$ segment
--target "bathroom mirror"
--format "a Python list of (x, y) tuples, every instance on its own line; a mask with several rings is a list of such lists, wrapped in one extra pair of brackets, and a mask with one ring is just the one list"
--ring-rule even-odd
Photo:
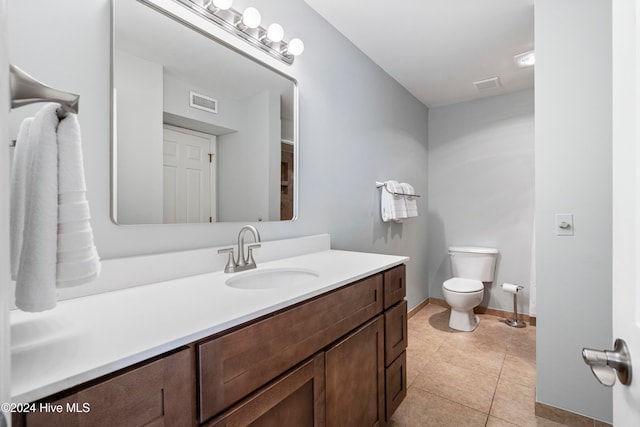
[(154, 224), (294, 220), (296, 215), (297, 159), (297, 84), (293, 79), (222, 44), (191, 25), (180, 22), (143, 2), (135, 0), (113, 0), (112, 87), (112, 150), (112, 217), (117, 224)]

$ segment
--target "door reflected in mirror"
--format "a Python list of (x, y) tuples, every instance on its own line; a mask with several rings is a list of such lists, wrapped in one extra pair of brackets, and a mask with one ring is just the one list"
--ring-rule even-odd
[(137, 0), (113, 0), (114, 14), (112, 65), (113, 99), (113, 176), (112, 215), (117, 224), (163, 224), (217, 222), (245, 222), (291, 220), (296, 217), (297, 160), (297, 86), (294, 80), (250, 58), (219, 43), (191, 25), (180, 22)]

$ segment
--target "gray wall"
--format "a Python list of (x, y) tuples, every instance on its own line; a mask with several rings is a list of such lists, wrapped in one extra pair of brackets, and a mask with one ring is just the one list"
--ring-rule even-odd
[[(536, 84), (536, 224), (537, 264), (537, 401), (610, 422), (612, 418), (612, 403), (611, 390), (598, 384), (581, 359), (581, 347), (610, 348), (612, 344), (611, 327), (611, 104), (611, 2), (607, 0), (537, 0), (535, 10)], [(574, 237), (559, 237), (555, 235), (555, 213), (574, 213)]]
[[(217, 140), (217, 155), (218, 221), (266, 221), (270, 219), (279, 219), (279, 204), (277, 215), (273, 214), (270, 209), (272, 197), (280, 201), (280, 181), (272, 182), (272, 167), (277, 165), (276, 172), (280, 173), (280, 121), (279, 117), (280, 107), (280, 97), (269, 91), (265, 91), (244, 99), (239, 104), (246, 115), (239, 122), (235, 132), (219, 136)], [(278, 158), (273, 158), (273, 149), (277, 149)]]
[(163, 110), (163, 70), (161, 65), (132, 55), (123, 51), (117, 51), (115, 61), (117, 65), (114, 69), (114, 83), (118, 100), (117, 117), (117, 138), (118, 142), (117, 159), (117, 175), (119, 184), (117, 194), (118, 198), (117, 221), (123, 224), (163, 224), (163, 130), (162, 126)]
[[(300, 87), (300, 205), (298, 222), (257, 223), (264, 240), (330, 232), (334, 248), (406, 255), (411, 257), (407, 274), (409, 304), (411, 308), (427, 298), (426, 246), (427, 242), (427, 109), (303, 2), (298, 0), (273, 0), (261, 10), (265, 22), (279, 22), (291, 37), (298, 36), (304, 40), (306, 50), (290, 69)], [(116, 226), (110, 219), (110, 126), (109, 122), (110, 74), (110, 32), (109, 1), (65, 0), (61, 2), (29, 2), (10, 0), (11, 59), (51, 85), (81, 93), (79, 118), (82, 130), (88, 193), (97, 248), (103, 258), (195, 248), (234, 243), (241, 224), (130, 226)], [(410, 182), (423, 197), (418, 202), (421, 216), (401, 224), (383, 224), (379, 212), (379, 190), (375, 188), (375, 181), (388, 179)]]
[(429, 296), (443, 299), (442, 282), (452, 276), (447, 251), (447, 246), (483, 246), (494, 247), (500, 250), (494, 283), (485, 286), (485, 294), (482, 306), (509, 311), (513, 310), (513, 296), (502, 291), (500, 284), (506, 282), (524, 285), (525, 289), (519, 298), (519, 312), (529, 313), (528, 298), (530, 289), (531, 253), (533, 234), (534, 192), (534, 90), (532, 90), (429, 109), (428, 163), (429, 177), (428, 252)]

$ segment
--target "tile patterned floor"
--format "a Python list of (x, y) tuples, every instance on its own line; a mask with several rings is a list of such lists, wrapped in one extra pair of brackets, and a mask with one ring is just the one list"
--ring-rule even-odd
[(536, 328), (530, 326), (520, 329), (507, 326), (496, 316), (480, 315), (481, 323), (473, 333), (459, 332), (448, 328), (449, 311), (441, 306), (428, 304), (408, 321), (409, 339), (407, 354), (407, 375), (408, 391), (407, 396), (392, 418), (389, 427), (452, 426), (458, 427), (487, 426), (491, 427), (524, 426), (536, 426), (551, 427), (564, 425), (534, 415), (535, 388), (535, 340)]

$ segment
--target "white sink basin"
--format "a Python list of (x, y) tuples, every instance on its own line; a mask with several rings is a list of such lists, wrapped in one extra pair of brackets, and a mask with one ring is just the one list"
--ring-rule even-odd
[(318, 273), (312, 270), (296, 268), (274, 268), (272, 269), (258, 269), (236, 275), (226, 280), (225, 284), (231, 287), (241, 289), (269, 289), (291, 287), (299, 286), (312, 281), (319, 277)]

